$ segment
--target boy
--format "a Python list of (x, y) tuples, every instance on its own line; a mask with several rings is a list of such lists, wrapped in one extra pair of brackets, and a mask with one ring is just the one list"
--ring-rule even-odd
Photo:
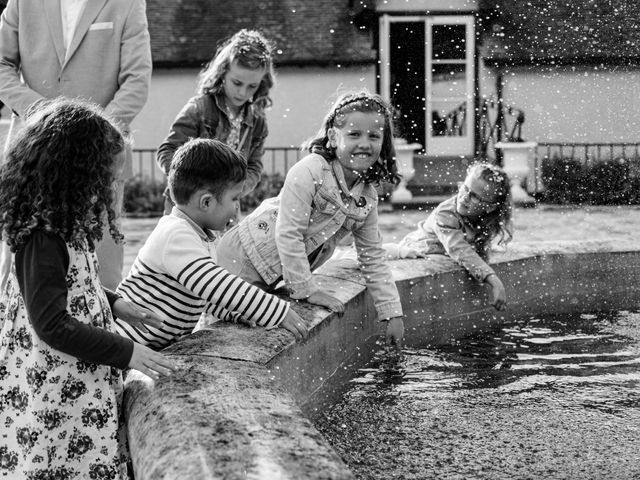
[(151, 310), (164, 319), (162, 328), (146, 327), (146, 331), (116, 319), (117, 333), (158, 351), (191, 332), (204, 311), (223, 320), (241, 320), (269, 328), (279, 326), (288, 330), (298, 339), (307, 335), (307, 323), (284, 301), (236, 277), (217, 265), (214, 236), (210, 230), (222, 231), (229, 220), (235, 216), (247, 169), (245, 160), (235, 151), (221, 142), (210, 139), (192, 139), (177, 150), (171, 163), (168, 180), (172, 198), (176, 204), (171, 213), (161, 218), (139, 253), (127, 277), (122, 281), (117, 290), (123, 297), (140, 306)]

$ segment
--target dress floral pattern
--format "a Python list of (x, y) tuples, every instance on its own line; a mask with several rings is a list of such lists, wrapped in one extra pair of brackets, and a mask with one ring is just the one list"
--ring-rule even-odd
[[(31, 480), (46, 479), (127, 479), (128, 453), (122, 419), (119, 415), (123, 389), (121, 371), (109, 366), (93, 364), (56, 350), (40, 340), (31, 326), (14, 270), (5, 291), (0, 294), (0, 477)], [(67, 245), (70, 261), (66, 279), (68, 291), (67, 302), (69, 313), (82, 322), (113, 332), (113, 320), (107, 299), (98, 279), (96, 257), (83, 241)]]

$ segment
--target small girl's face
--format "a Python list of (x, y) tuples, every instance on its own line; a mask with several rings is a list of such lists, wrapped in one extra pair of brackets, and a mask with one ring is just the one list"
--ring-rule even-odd
[(266, 68), (251, 69), (240, 66), (237, 60), (233, 60), (223, 78), (223, 90), (226, 100), (228, 106), (234, 110), (238, 110), (247, 102), (251, 99), (258, 89), (262, 80), (266, 73)]
[(379, 158), (383, 143), (385, 119), (382, 114), (374, 112), (363, 112), (356, 111), (345, 114), (341, 127), (333, 127), (329, 130), (328, 135), (331, 144), (336, 150), (337, 160), (346, 172), (352, 172), (358, 175), (364, 174)]
[(496, 190), (496, 185), (474, 175), (466, 177), (465, 182), (460, 185), (456, 201), (456, 208), (458, 213), (463, 216), (473, 218), (494, 211), (498, 206), (497, 202), (498, 194)]

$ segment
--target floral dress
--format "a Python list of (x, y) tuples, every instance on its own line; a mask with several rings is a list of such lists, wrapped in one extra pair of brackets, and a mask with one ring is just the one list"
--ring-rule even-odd
[[(89, 363), (55, 349), (41, 341), (32, 328), (18, 284), (14, 267), (6, 289), (0, 295), (0, 477), (27, 479), (127, 479), (128, 452), (122, 420), (119, 414), (123, 389), (121, 372), (113, 367)], [(112, 331), (113, 320), (107, 298), (98, 280), (96, 255), (88, 250), (86, 243), (66, 244), (69, 255), (69, 266), (66, 277), (68, 293), (67, 306), (69, 313), (81, 322)]]

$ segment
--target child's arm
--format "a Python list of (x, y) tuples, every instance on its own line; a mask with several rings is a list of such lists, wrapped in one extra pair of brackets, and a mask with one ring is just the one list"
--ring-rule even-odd
[(107, 365), (122, 369), (130, 365), (136, 349), (142, 349), (145, 357), (145, 372), (153, 376), (169, 373), (172, 368), (171, 362), (161, 354), (149, 351), (144, 347), (135, 344), (130, 340), (98, 327), (78, 321), (66, 308), (82, 310), (85, 306), (67, 306), (66, 274), (69, 264), (68, 252), (64, 242), (60, 237), (54, 234), (39, 231), (34, 233), (28, 242), (16, 254), (15, 259), (16, 275), (29, 317), (35, 332), (42, 341), (60, 351), (92, 363)]
[(382, 245), (382, 241), (378, 225), (378, 212), (375, 206), (369, 214), (362, 226), (353, 231), (354, 239), (359, 263), (370, 293), (373, 299), (380, 320), (388, 320), (386, 331), (386, 342), (400, 354), (404, 333), (404, 325), (402, 307), (396, 285), (392, 278), (391, 270), (386, 261), (386, 253)]
[(387, 319), (402, 316), (402, 308), (397, 287), (392, 278), (391, 270), (386, 260), (386, 253), (382, 246), (382, 240), (378, 226), (378, 209), (374, 207), (360, 227), (353, 231), (354, 240), (359, 264), (375, 305), (378, 315), (380, 319)]
[(271, 328), (280, 325), (287, 315), (289, 304), (285, 301), (258, 288), (231, 274), (214, 262), (202, 240), (188, 224), (177, 226), (169, 233), (161, 257), (162, 265), (168, 274), (176, 280), (193, 295), (221, 309), (238, 314), (247, 320), (267, 328)]
[(112, 312), (115, 317), (131, 325), (137, 329), (149, 332), (147, 326), (151, 326), (157, 329), (163, 328), (163, 319), (154, 312), (140, 307), (130, 301), (123, 298), (116, 293), (112, 292), (105, 288), (105, 292), (109, 300)]
[(425, 254), (414, 248), (406, 245), (402, 245), (395, 243), (385, 243), (381, 245), (385, 252), (387, 261), (388, 260), (411, 258), (424, 258)]
[(501, 310), (506, 306), (506, 295), (505, 288), (493, 269), (489, 266), (475, 250), (466, 240), (459, 220), (452, 215), (446, 212), (439, 212), (431, 219), (431, 224), (437, 237), (447, 254), (454, 260), (465, 268), (469, 273), (473, 277), (480, 283), (488, 283), (492, 289), (492, 298), (491, 303), (496, 309)]
[[(321, 180), (321, 172), (315, 172), (308, 166), (309, 162), (301, 161), (293, 166), (287, 174), (280, 196), (280, 208), (276, 222), (276, 229), (275, 240), (282, 265), (283, 277), (292, 298), (297, 299), (303, 299), (311, 303), (327, 307), (332, 311), (340, 313), (344, 311), (344, 305), (340, 300), (325, 292), (318, 290), (312, 279), (312, 275), (304, 242), (304, 237), (308, 229), (312, 211), (313, 199), (318, 185)], [(319, 160), (314, 165), (322, 166)]]
[(156, 161), (160, 168), (167, 174), (175, 151), (190, 138), (196, 138), (200, 135), (199, 126), (201, 113), (199, 111), (195, 98), (191, 98), (183, 107), (176, 117), (165, 140), (159, 147), (156, 154)]
[(495, 273), (486, 277), (485, 282), (489, 284), (492, 289), (492, 293), (491, 304), (498, 310), (504, 310), (506, 307), (506, 293), (505, 288), (502, 282)]
[(250, 140), (251, 144), (249, 153), (247, 157), (247, 177), (244, 185), (243, 192), (247, 193), (253, 191), (260, 181), (263, 168), (262, 158), (264, 154), (264, 146), (265, 140), (268, 134), (268, 130), (266, 120), (262, 117), (255, 117), (254, 121), (256, 124), (253, 136)]
[(488, 265), (476, 251), (471, 244), (466, 241), (461, 223), (454, 215), (447, 212), (437, 212), (439, 213), (429, 220), (435, 234), (447, 254), (454, 260), (466, 269), (478, 282), (482, 283), (491, 274), (495, 274), (494, 270)]

